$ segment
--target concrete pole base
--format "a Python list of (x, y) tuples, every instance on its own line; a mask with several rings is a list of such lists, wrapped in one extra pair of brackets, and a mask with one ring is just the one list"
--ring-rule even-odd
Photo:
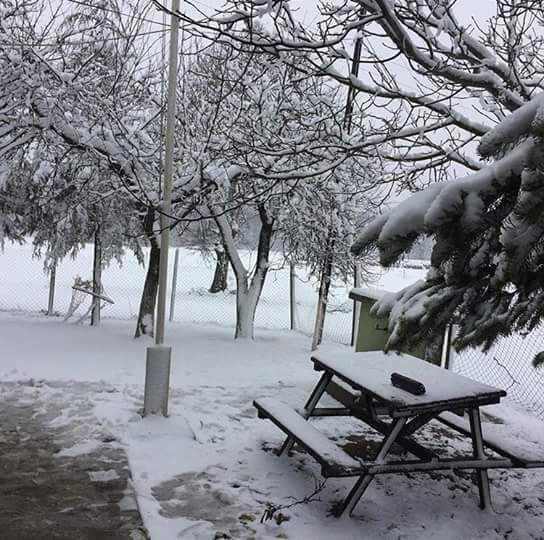
[(156, 345), (147, 348), (146, 361), (146, 369), (144, 399), (144, 417), (149, 415), (160, 414), (167, 417), (168, 411), (169, 383), (170, 376), (171, 354), (171, 347)]

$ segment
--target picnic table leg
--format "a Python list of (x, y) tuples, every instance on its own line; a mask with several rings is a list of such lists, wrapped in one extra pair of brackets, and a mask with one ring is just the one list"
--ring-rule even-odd
[[(304, 407), (304, 417), (306, 418), (310, 417), (317, 405), (332, 378), (332, 373), (325, 371), (310, 395)], [(277, 454), (280, 455), (291, 450), (296, 440), (288, 436)]]
[[(471, 408), (469, 411), (469, 416), (474, 457), (478, 459), (486, 459), (484, 449), (480, 413), (478, 408)], [(480, 508), (485, 509), (489, 507), (491, 502), (490, 497), (490, 489), (487, 469), (479, 469), (476, 471), (480, 498)]]
[[(351, 516), (356, 505), (374, 478), (373, 474), (368, 473), (361, 476), (357, 481), (343, 502), (336, 516), (339, 517), (346, 511)], [(407, 418), (399, 418), (393, 421), (392, 427), (389, 433), (384, 439), (375, 461), (376, 464), (384, 463), (387, 455), (398, 436), (407, 422)]]

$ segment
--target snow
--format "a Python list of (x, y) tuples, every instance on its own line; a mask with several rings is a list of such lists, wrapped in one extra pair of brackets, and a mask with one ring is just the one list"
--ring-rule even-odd
[[(133, 332), (132, 323), (123, 321), (103, 321), (102, 327), (94, 328), (77, 325), (67, 325), (58, 320), (38, 317), (23, 317), (0, 312), (2, 336), (2, 361), (0, 365), (0, 378), (6, 380), (37, 379), (70, 381), (77, 380), (98, 382), (105, 381), (109, 384), (141, 384), (144, 380), (146, 347), (153, 345), (150, 339), (132, 339)], [(236, 365), (236, 377), (232, 384), (246, 386), (261, 381), (278, 382), (276, 374), (289, 373), (291, 362), (288, 354), (280, 354), (283, 349), (294, 350), (301, 356), (308, 350), (307, 337), (291, 333), (281, 334), (265, 331), (259, 340), (234, 341), (230, 328), (204, 325), (176, 324), (171, 327), (165, 343), (173, 347), (171, 380), (173, 386), (207, 384), (215, 387), (230, 378), (233, 367), (228, 360), (241, 353), (241, 359)], [(254, 374), (252, 368), (259, 361), (259, 374)]]
[(501, 150), (504, 145), (515, 142), (522, 136), (529, 132), (533, 121), (540, 111), (544, 106), (544, 92), (538, 94), (530, 101), (516, 110), (503, 120), (495, 127), (482, 136), (479, 146), (479, 151), (482, 156), (489, 157), (494, 155)]
[(361, 465), (358, 461), (348, 455), (329, 439), (314, 427), (312, 423), (307, 421), (293, 409), (286, 404), (273, 398), (265, 398), (256, 400), (257, 404), (268, 413), (290, 432), (295, 435), (309, 447), (316, 452), (322, 457), (331, 465), (340, 467), (344, 469), (360, 469)]
[[(477, 491), (470, 478), (449, 473), (431, 478), (427, 475), (387, 475), (376, 479), (355, 511), (355, 518), (335, 519), (328, 515), (332, 503), (344, 497), (353, 484), (353, 479), (329, 479), (316, 500), (281, 511), (290, 519), (279, 524), (274, 521), (259, 523), (266, 504), (287, 505), (312, 493), (320, 476), (316, 461), (302, 453), (277, 458), (270, 450), (280, 447), (284, 435), (271, 422), (258, 419), (251, 402), (257, 398), (276, 398), (294, 407), (301, 406), (320, 375), (312, 371), (308, 337), (289, 331), (261, 331), (256, 341), (233, 341), (230, 330), (216, 325), (177, 323), (168, 326), (167, 341), (173, 348), (173, 366), (171, 382), (170, 417), (142, 418), (145, 348), (151, 340), (132, 340), (132, 321), (106, 320), (97, 328), (64, 324), (55, 319), (0, 313), (0, 340), (3, 349), (0, 361), (0, 395), (8, 384), (23, 399), (46, 411), (56, 424), (73, 425), (73, 440), (68, 443), (72, 452), (84, 452), (106, 436), (115, 439), (127, 452), (139, 508), (153, 540), (210, 539), (218, 532), (227, 532), (232, 538), (269, 540), (280, 537), (302, 540), (419, 538), (424, 539), (503, 538), (514, 529), (519, 538), (539, 538), (544, 524), (540, 498), (544, 484), (543, 471), (535, 470), (528, 474), (490, 471), (496, 512), (482, 513), (477, 506)], [(361, 433), (361, 425), (353, 419), (325, 418), (315, 420), (315, 427), (344, 444), (348, 433)], [(448, 440), (442, 431), (422, 433), (426, 444), (471, 453), (469, 444), (458, 439)], [(347, 348), (329, 344), (319, 354), (339, 354)], [(102, 465), (96, 481), (108, 481), (108, 465)], [(535, 419), (526, 429), (535, 433), (541, 424)], [(377, 436), (369, 431), (367, 436), (377, 442)]]
[(379, 300), (387, 293), (383, 289), (369, 288), (353, 288), (350, 293), (350, 296), (354, 297), (358, 297), (371, 299), (375, 300)]
[[(477, 223), (483, 204), (480, 199), (482, 195), (496, 192), (498, 186), (506, 186), (510, 178), (519, 176), (526, 165), (529, 156), (535, 145), (533, 138), (518, 145), (504, 156), (483, 169), (462, 179), (446, 183), (436, 198), (434, 198), (428, 208), (423, 207), (425, 224), (427, 228), (436, 228), (452, 217), (452, 212), (464, 215), (463, 223)], [(456, 209), (462, 206), (464, 200), (464, 208), (460, 211)], [(477, 196), (478, 203), (474, 203)]]
[[(544, 486), (542, 471), (527, 474), (490, 472), (497, 513), (482, 514), (476, 504), (476, 490), (469, 480), (449, 473), (434, 480), (425, 475), (408, 478), (394, 475), (377, 478), (360, 504), (353, 519), (335, 520), (328, 515), (332, 504), (346, 495), (354, 481), (346, 479), (330, 479), (315, 501), (282, 511), (290, 519), (278, 525), (275, 521), (259, 523), (266, 504), (287, 505), (312, 493), (320, 476), (318, 463), (303, 453), (278, 458), (270, 451), (280, 446), (284, 436), (270, 421), (258, 420), (251, 401), (258, 398), (277, 398), (292, 407), (302, 407), (318, 376), (312, 369), (308, 338), (298, 333), (279, 330), (273, 326), (287, 320), (288, 269), (272, 274), (271, 289), (265, 289), (257, 340), (233, 341), (230, 324), (219, 317), (218, 299), (206, 294), (187, 294), (188, 290), (209, 285), (213, 271), (196, 251), (181, 249), (180, 294), (177, 304), (180, 319), (167, 327), (167, 344), (172, 346), (170, 418), (141, 418), (146, 348), (152, 340), (133, 340), (134, 322), (105, 318), (99, 328), (62, 323), (59, 319), (0, 312), (0, 396), (5, 384), (14, 385), (21, 398), (40, 405), (49, 414), (57, 414), (51, 425), (73, 425), (73, 440), (65, 441), (60, 456), (92, 452), (106, 436), (114, 438), (127, 452), (139, 507), (153, 540), (213, 538), (217, 531), (227, 531), (233, 539), (254, 538), (265, 540), (284, 536), (294, 539), (389, 539), (404, 535), (411, 538), (503, 538), (512, 527), (524, 538), (540, 538), (543, 517), (539, 496)], [(47, 277), (41, 273), (41, 261), (31, 261), (29, 246), (9, 246), (0, 257), (3, 308), (30, 302), (47, 305)], [(105, 289), (117, 304), (104, 308), (104, 315), (133, 316), (144, 272), (127, 256), (121, 269), (112, 266), (104, 271)], [(64, 261), (57, 271), (57, 305), (60, 310), (69, 300), (74, 275), (91, 269), (91, 250), (87, 247), (76, 261)], [(315, 427), (344, 445), (347, 433), (359, 434), (362, 428), (353, 419), (315, 419)], [(379, 288), (394, 291), (424, 274), (422, 269), (394, 268), (377, 276)], [(297, 310), (307, 310), (312, 320), (315, 284), (297, 281)], [(441, 448), (471, 451), (458, 440), (448, 442), (441, 431), (421, 435)], [(319, 353), (338, 355), (347, 348), (327, 343)], [(351, 311), (327, 315), (339, 317), (350, 329)], [(346, 286), (336, 288), (339, 300), (348, 298)], [(524, 432), (534, 432), (541, 423), (535, 420)], [(230, 307), (234, 308), (234, 295), (226, 295)]]
[(530, 139), (519, 145), (505, 156), (477, 172), (464, 178), (448, 182), (434, 184), (423, 190), (412, 195), (400, 203), (393, 209), (375, 219), (359, 233), (351, 249), (355, 255), (361, 254), (371, 243), (376, 242), (380, 246), (388, 245), (399, 239), (432, 231), (457, 216), (461, 216), (461, 223), (466, 227), (472, 227), (477, 224), (483, 209), (482, 196), (496, 191), (499, 186), (504, 186), (510, 178), (518, 176), (526, 165), (528, 157), (535, 146), (535, 141)]
[(92, 482), (107, 482), (115, 480), (120, 478), (116, 470), (110, 469), (111, 470), (92, 471), (88, 472), (90, 478)]
[[(444, 400), (460, 400), (483, 394), (497, 394), (500, 390), (475, 381), (463, 376), (430, 364), (407, 354), (385, 354), (380, 351), (360, 352), (355, 353), (350, 351), (343, 352), (325, 353), (318, 351), (312, 355), (321, 363), (358, 385), (369, 390), (372, 394), (380, 397), (390, 402), (395, 402), (395, 407), (422, 406)], [(425, 386), (426, 392), (421, 395), (415, 395), (396, 387), (391, 384), (391, 375), (396, 372), (420, 382)]]

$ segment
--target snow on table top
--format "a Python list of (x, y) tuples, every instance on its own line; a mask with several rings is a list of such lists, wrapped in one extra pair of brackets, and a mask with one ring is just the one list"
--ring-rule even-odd
[[(496, 395), (497, 397), (507, 395), (504, 391), (473, 380), (463, 376), (441, 368), (407, 354), (387, 354), (381, 351), (325, 353), (317, 351), (311, 356), (321, 364), (329, 368), (357, 386), (370, 392), (379, 398), (392, 404), (395, 410), (410, 407), (427, 407), (437, 402), (455, 400), (470, 400), (477, 397)], [(391, 384), (391, 375), (394, 371), (423, 383), (426, 389), (426, 393), (422, 395), (414, 395)]]
[(362, 468), (360, 463), (350, 456), (307, 421), (288, 405), (273, 398), (261, 398), (254, 401), (256, 406), (264, 410), (280, 424), (292, 434), (298, 438), (310, 449), (332, 465), (336, 465), (345, 469), (352, 469), (357, 470)]

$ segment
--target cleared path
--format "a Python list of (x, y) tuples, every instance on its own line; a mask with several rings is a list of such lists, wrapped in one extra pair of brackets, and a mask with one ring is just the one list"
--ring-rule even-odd
[(0, 392), (0, 537), (4, 540), (22, 540), (67, 539), (74, 540), (147, 539), (129, 482), (129, 470), (124, 452), (111, 438), (105, 437), (102, 444), (89, 453), (72, 456), (59, 454), (62, 450), (57, 441), (62, 440), (66, 427), (51, 429), (47, 424), (47, 414), (37, 414), (33, 404), (18, 399), (16, 392)]

